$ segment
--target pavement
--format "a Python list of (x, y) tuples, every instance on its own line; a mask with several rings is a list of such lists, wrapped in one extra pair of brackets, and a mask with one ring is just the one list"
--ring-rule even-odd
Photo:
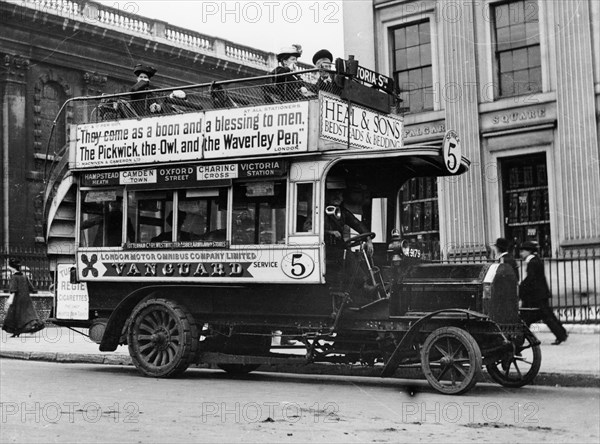
[[(570, 335), (566, 342), (557, 346), (551, 345), (555, 338), (544, 325), (533, 324), (532, 330), (541, 341), (542, 361), (540, 372), (534, 382), (535, 385), (591, 387), (600, 387), (600, 325), (564, 325)], [(34, 334), (24, 334), (17, 338), (12, 338), (5, 331), (1, 331), (0, 346), (0, 358), (45, 361), (63, 363), (79, 363), (121, 365), (132, 365), (127, 346), (119, 346), (115, 352), (105, 353), (99, 351), (99, 346), (88, 338), (70, 329), (49, 324), (45, 329)], [(369, 367), (329, 364), (311, 364), (307, 365), (263, 365), (259, 371), (348, 375), (377, 376), (379, 370)], [(76, 329), (86, 334), (86, 329)]]

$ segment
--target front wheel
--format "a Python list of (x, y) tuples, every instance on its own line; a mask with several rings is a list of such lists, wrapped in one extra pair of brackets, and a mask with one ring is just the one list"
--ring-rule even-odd
[(186, 308), (171, 300), (158, 298), (148, 300), (136, 307), (132, 315), (128, 333), (128, 342), (129, 352), (133, 362), (137, 369), (146, 376), (157, 377), (173, 377), (182, 374), (192, 362), (196, 355), (199, 345), (199, 332), (193, 317)]
[(539, 342), (532, 333), (528, 332), (525, 335), (523, 344), (515, 347), (515, 350), (508, 355), (498, 360), (491, 364), (486, 365), (487, 372), (494, 381), (506, 387), (517, 388), (530, 384), (538, 374), (541, 364), (541, 351)]
[(474, 338), (466, 331), (456, 327), (444, 327), (434, 330), (426, 339), (421, 350), (421, 364), (422, 370), (429, 384), (440, 393), (456, 395), (469, 391), (476, 383), (481, 371), (482, 359), (480, 348)]

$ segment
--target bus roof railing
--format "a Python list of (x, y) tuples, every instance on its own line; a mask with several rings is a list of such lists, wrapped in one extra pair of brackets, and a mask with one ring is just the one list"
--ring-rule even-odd
[[(117, 93), (69, 98), (62, 106), (53, 122), (45, 154), (46, 160), (52, 162), (60, 156), (64, 144), (56, 141), (51, 153), (52, 138), (57, 123), (65, 113), (69, 115), (69, 124), (95, 123), (120, 120), (138, 119), (213, 110), (266, 105), (290, 102), (317, 100), (319, 89), (328, 92), (339, 93), (340, 89), (335, 82), (330, 82), (330, 90), (326, 87), (317, 88), (317, 80), (321, 72), (328, 72), (332, 78), (339, 77), (333, 69), (313, 68), (291, 73), (300, 80), (283, 82), (276, 82), (278, 75), (274, 74), (193, 84), (166, 87), (134, 92), (129, 91)], [(44, 166), (44, 182), (48, 178)], [(160, 107), (151, 107), (153, 103), (157, 103)], [(354, 82), (346, 77), (345, 82)], [(391, 95), (394, 100), (399, 98), (395, 95)]]

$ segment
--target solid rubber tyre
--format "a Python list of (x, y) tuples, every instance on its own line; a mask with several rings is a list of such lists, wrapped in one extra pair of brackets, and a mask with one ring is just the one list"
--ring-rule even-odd
[(465, 393), (474, 387), (481, 372), (482, 364), (481, 349), (471, 334), (464, 330), (456, 327), (441, 327), (432, 332), (426, 339), (421, 349), (421, 366), (426, 379), (433, 388), (443, 394), (457, 395)]
[(519, 388), (532, 383), (540, 370), (542, 357), (539, 342), (531, 333), (526, 333), (523, 344), (517, 346), (515, 352), (508, 356), (498, 360), (492, 364), (487, 364), (486, 369), (491, 378), (496, 382), (503, 386), (513, 388)]
[(193, 317), (186, 308), (172, 300), (160, 298), (146, 300), (134, 309), (128, 331), (128, 341), (129, 353), (136, 368), (145, 376), (165, 378), (174, 377), (183, 373), (194, 360), (199, 346), (199, 331)]

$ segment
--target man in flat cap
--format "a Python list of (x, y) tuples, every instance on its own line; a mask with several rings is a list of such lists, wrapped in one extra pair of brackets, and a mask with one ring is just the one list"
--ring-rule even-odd
[(538, 310), (531, 310), (524, 313), (523, 319), (528, 326), (535, 322), (542, 320), (549, 328), (556, 337), (556, 340), (551, 344), (558, 345), (567, 340), (568, 335), (561, 323), (556, 317), (552, 309), (549, 304), (549, 300), (551, 293), (544, 274), (544, 266), (542, 261), (538, 255), (538, 246), (537, 242), (527, 241), (520, 246), (520, 256), (525, 261), (526, 267), (526, 275), (520, 284), (519, 289), (519, 296), (522, 301), (522, 308), (533, 308)]
[(160, 113), (162, 110), (162, 106), (156, 99), (151, 91), (153, 89), (150, 85), (150, 79), (155, 75), (157, 71), (154, 67), (142, 64), (138, 64), (134, 67), (133, 71), (137, 78), (137, 82), (130, 90), (132, 93), (130, 97), (133, 108), (139, 116), (143, 116), (151, 114)]
[(341, 94), (341, 89), (335, 82), (331, 73), (327, 71), (332, 69), (333, 59), (332, 53), (326, 49), (321, 49), (314, 54), (312, 61), (315, 66), (321, 70), (319, 78), (316, 84), (316, 90), (330, 92), (337, 95)]

